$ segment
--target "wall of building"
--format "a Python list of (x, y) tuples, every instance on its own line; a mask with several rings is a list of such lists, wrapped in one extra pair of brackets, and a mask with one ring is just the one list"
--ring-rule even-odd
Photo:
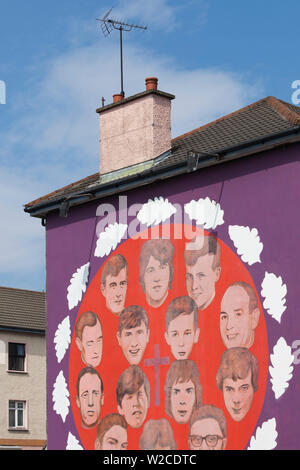
[[(29, 448), (41, 447), (41, 443), (47, 439), (46, 434), (46, 337), (44, 336), (33, 334), (0, 331), (0, 341), (2, 354), (0, 354), (0, 408), (0, 445), (12, 445)], [(8, 371), (8, 342), (26, 344), (26, 358), (25, 360), (26, 368), (25, 372), (12, 372)], [(9, 430), (8, 421), (8, 409), (10, 400), (22, 401), (26, 401), (26, 425), (24, 430)]]
[[(180, 210), (183, 224), (190, 225), (192, 221), (187, 214), (192, 208), (191, 202), (208, 201), (206, 216), (206, 236), (211, 232), (218, 238), (223, 255), (223, 272), (220, 283), (216, 285), (216, 301), (213, 313), (217, 322), (200, 339), (191, 356), (198, 366), (203, 387), (203, 404), (213, 404), (223, 410), (228, 424), (228, 448), (243, 448), (268, 445), (277, 449), (299, 449), (299, 409), (298, 405), (300, 369), (297, 363), (297, 346), (299, 339), (298, 291), (299, 287), (299, 245), (300, 227), (298, 222), (299, 182), (299, 146), (295, 145), (205, 169), (191, 174), (164, 181), (128, 193), (126, 203), (131, 212), (129, 216), (123, 205), (119, 211), (119, 196), (93, 202), (71, 210), (67, 219), (60, 219), (56, 213), (47, 218), (48, 385), (48, 413), (49, 449), (62, 449), (79, 446), (93, 449), (96, 436), (96, 428), (84, 430), (76, 400), (76, 380), (79, 369), (85, 367), (75, 343), (74, 330), (76, 319), (86, 309), (94, 307), (102, 321), (103, 332), (103, 362), (97, 368), (104, 381), (105, 404), (102, 410), (101, 419), (108, 413), (118, 412), (114, 390), (118, 377), (113, 375), (114, 354), (119, 354), (118, 362), (124, 369), (129, 365), (122, 358), (118, 344), (106, 339), (110, 336), (115, 338), (117, 323), (105, 310), (105, 303), (100, 287), (100, 277), (103, 266), (114, 250), (130, 258), (128, 302), (144, 302), (143, 306), (148, 309), (138, 279), (139, 251), (144, 240), (137, 242), (123, 240), (105, 253), (97, 243), (105, 231), (99, 207), (102, 203), (111, 204), (116, 210), (116, 219), (105, 219), (112, 224), (117, 223), (131, 227), (139, 225), (135, 215), (150, 201), (159, 198), (176, 208), (175, 222), (180, 224)], [(214, 385), (208, 390), (205, 385), (209, 375), (211, 357), (194, 355), (203, 342), (215, 346), (218, 362), (226, 348), (221, 343), (218, 327), (220, 303), (227, 287), (233, 282), (243, 280), (254, 286), (261, 314), (253, 350), (259, 359), (261, 385), (253, 414), (238, 424), (231, 419), (224, 404), (221, 391)], [(159, 391), (154, 383), (154, 378), (150, 380), (151, 402), (147, 417), (154, 419), (166, 418), (173, 428), (179, 448), (187, 448), (187, 423), (179, 425), (164, 411), (164, 374), (161, 378), (160, 403), (156, 402)], [(184, 278), (183, 241), (173, 239), (176, 255), (174, 283), (166, 302), (179, 295), (187, 295)], [(153, 358), (155, 344), (159, 344), (161, 356), (168, 357), (169, 365), (173, 360), (163, 336), (163, 329), (152, 323), (151, 338), (143, 360)], [(137, 448), (143, 427), (134, 431), (128, 427), (129, 448)], [(213, 201), (220, 204), (220, 211), (212, 216), (213, 222), (208, 222), (209, 208), (214, 207)], [(165, 302), (156, 318), (164, 317), (167, 306)], [(151, 222), (162, 215), (157, 206)], [(142, 361), (141, 366), (146, 374), (152, 374)], [(110, 388), (108, 375), (115, 386)], [(212, 227), (215, 220), (218, 224), (214, 231)], [(150, 320), (153, 312), (148, 308)], [(242, 439), (238, 439), (239, 429)], [(158, 329), (161, 336), (157, 338)]]

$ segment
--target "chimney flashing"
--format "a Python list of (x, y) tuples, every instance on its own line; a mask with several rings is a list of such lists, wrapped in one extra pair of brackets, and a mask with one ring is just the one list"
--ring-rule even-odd
[(123, 99), (119, 101), (111, 103), (105, 106), (96, 109), (96, 113), (100, 114), (109, 109), (111, 109), (124, 104), (148, 95), (153, 94), (164, 97), (170, 100), (171, 100), (175, 99), (175, 95), (170, 94), (159, 90), (153, 89), (151, 89), (131, 96)]

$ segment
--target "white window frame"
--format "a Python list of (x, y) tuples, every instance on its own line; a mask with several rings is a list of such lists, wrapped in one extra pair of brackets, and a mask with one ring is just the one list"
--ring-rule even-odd
[[(8, 405), (8, 430), (11, 430), (16, 431), (20, 430), (22, 431), (27, 430), (27, 416), (28, 404), (26, 400), (10, 399), (9, 398)], [(22, 410), (23, 412), (23, 425), (18, 425), (18, 411), (22, 408), (18, 408), (18, 404), (22, 404), (23, 406)], [(14, 426), (10, 426), (10, 411), (14, 408), (11, 408), (11, 403), (15, 403), (16, 407), (15, 405), (14, 411), (15, 413), (14, 422)]]

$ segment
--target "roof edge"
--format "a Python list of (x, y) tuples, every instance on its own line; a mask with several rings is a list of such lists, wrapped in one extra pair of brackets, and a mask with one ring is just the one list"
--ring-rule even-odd
[[(217, 157), (212, 155), (205, 166), (210, 166), (246, 156), (268, 150), (267, 142), (272, 143), (273, 148), (290, 143), (300, 142), (300, 126), (294, 126), (293, 128), (275, 133), (246, 142), (219, 150), (218, 154), (222, 154), (222, 158)], [(127, 191), (133, 189), (142, 185), (149, 184), (159, 179), (165, 179), (169, 177), (188, 172), (187, 161), (172, 164), (162, 169), (153, 176), (153, 167), (148, 170), (144, 171), (142, 175), (145, 180), (142, 184), (138, 184), (130, 179), (125, 178), (121, 181), (119, 180), (109, 185), (109, 188), (95, 187), (93, 190), (97, 199), (112, 195), (126, 190)], [(63, 196), (60, 200), (52, 201), (46, 201), (37, 205), (37, 207), (29, 208), (24, 210), (34, 217), (45, 218), (49, 212), (59, 209)], [(82, 204), (85, 200), (72, 203), (73, 206)], [(296, 133), (296, 139), (292, 136)], [(46, 208), (51, 208), (47, 211), (45, 211)], [(250, 149), (246, 153), (245, 149)], [(226, 154), (230, 158), (225, 158)], [(229, 156), (234, 153), (233, 157)], [(101, 191), (101, 196), (98, 195)], [(201, 169), (200, 166), (197, 170)]]
[(180, 135), (171, 140), (174, 142), (194, 133), (202, 130), (216, 124), (217, 123), (236, 115), (242, 112), (252, 108), (257, 105), (265, 101), (267, 101), (270, 106), (276, 111), (278, 112), (285, 118), (293, 125), (300, 125), (300, 116), (296, 113), (287, 107), (283, 102), (272, 96), (268, 96), (263, 98), (233, 112), (219, 118), (195, 129), (186, 133)]

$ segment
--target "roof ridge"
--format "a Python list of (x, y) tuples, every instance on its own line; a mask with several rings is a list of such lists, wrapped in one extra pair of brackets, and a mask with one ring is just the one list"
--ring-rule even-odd
[(0, 290), (3, 289), (11, 290), (15, 290), (16, 292), (16, 290), (24, 292), (35, 293), (46, 294), (46, 292), (42, 291), (37, 291), (26, 289), (16, 288), (4, 286), (0, 286)]
[(195, 129), (193, 130), (178, 136), (176, 138), (172, 139), (172, 142), (176, 141), (182, 138), (201, 130), (216, 124), (217, 123), (225, 120), (228, 118), (236, 115), (251, 108), (264, 101), (268, 101), (268, 96), (257, 101), (235, 111), (219, 118)]
[(296, 125), (300, 124), (300, 115), (299, 115), (289, 107), (289, 103), (286, 102), (282, 100), (280, 100), (272, 96), (269, 96), (267, 100), (269, 105), (291, 123), (291, 124)]
[(178, 136), (171, 141), (174, 142), (194, 133), (214, 125), (240, 113), (252, 108), (257, 105), (265, 101), (276, 111), (287, 120), (294, 125), (300, 124), (300, 116), (295, 112), (286, 106), (289, 104), (272, 96), (268, 96), (257, 101), (235, 111), (219, 118), (184, 134)]

